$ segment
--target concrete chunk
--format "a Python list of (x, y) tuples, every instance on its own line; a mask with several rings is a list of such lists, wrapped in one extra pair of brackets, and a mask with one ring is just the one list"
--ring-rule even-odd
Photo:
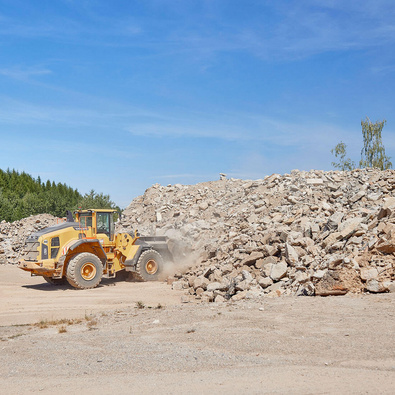
[(299, 258), (299, 256), (295, 248), (293, 247), (288, 243), (286, 243), (285, 246), (285, 253), (286, 259), (289, 264), (294, 265), (298, 262)]
[(287, 263), (282, 261), (274, 265), (272, 265), (270, 275), (273, 281), (277, 281), (286, 276), (287, 272)]
[(324, 184), (324, 180), (322, 179), (310, 178), (312, 179), (307, 179), (306, 182), (308, 185), (315, 186), (319, 186)]

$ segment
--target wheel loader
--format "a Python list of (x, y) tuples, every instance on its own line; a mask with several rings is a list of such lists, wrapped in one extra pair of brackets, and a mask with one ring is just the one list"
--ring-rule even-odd
[(115, 210), (94, 209), (74, 211), (75, 221), (71, 212), (68, 212), (66, 221), (34, 233), (28, 237), (26, 241), (24, 257), (18, 263), (18, 267), (23, 270), (28, 271), (33, 275), (43, 276), (46, 281), (52, 284), (61, 284), (67, 282), (75, 288), (84, 289), (95, 288), (101, 281), (102, 277), (111, 278), (115, 277), (117, 272), (122, 270), (133, 272), (136, 277), (143, 281), (158, 280), (163, 273), (164, 259), (171, 259), (166, 237), (140, 237), (138, 233), (121, 233), (115, 234), (114, 217)]

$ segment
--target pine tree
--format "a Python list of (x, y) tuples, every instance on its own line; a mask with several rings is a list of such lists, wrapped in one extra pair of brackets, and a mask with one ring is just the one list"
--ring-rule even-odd
[(64, 184), (48, 180), (44, 183), (39, 176), (35, 179), (30, 175), (24, 172), (20, 173), (18, 171), (8, 169), (4, 171), (0, 169), (0, 220), (13, 221), (35, 214), (46, 213), (61, 217), (65, 215), (66, 210), (72, 210), (78, 208), (79, 204), (83, 204), (84, 208), (117, 208), (111, 200), (109, 195), (99, 194), (93, 190), (83, 196), (78, 191)]

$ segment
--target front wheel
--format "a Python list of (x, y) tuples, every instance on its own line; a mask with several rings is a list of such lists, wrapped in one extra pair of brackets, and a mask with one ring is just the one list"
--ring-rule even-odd
[(141, 254), (138, 260), (136, 267), (136, 271), (140, 278), (144, 281), (156, 281), (160, 279), (163, 274), (163, 259), (161, 255), (157, 251), (153, 250), (147, 250)]
[(80, 253), (71, 259), (67, 267), (67, 275), (66, 273), (67, 280), (71, 286), (81, 289), (88, 289), (96, 287), (100, 282), (102, 278), (103, 271), (103, 267), (102, 263), (99, 258), (95, 255), (91, 253)]

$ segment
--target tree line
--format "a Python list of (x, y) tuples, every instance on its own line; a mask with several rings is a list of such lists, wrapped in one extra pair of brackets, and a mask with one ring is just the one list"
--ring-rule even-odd
[(33, 215), (45, 213), (51, 214), (58, 217), (64, 217), (67, 210), (75, 210), (79, 208), (85, 209), (90, 208), (106, 208), (119, 209), (111, 199), (109, 195), (105, 195), (92, 190), (88, 193), (81, 195), (77, 190), (63, 183), (57, 183), (48, 180), (44, 183), (38, 175), (37, 179), (26, 173), (8, 169), (4, 171), (0, 169), (0, 221), (4, 220), (10, 222), (24, 218)]

